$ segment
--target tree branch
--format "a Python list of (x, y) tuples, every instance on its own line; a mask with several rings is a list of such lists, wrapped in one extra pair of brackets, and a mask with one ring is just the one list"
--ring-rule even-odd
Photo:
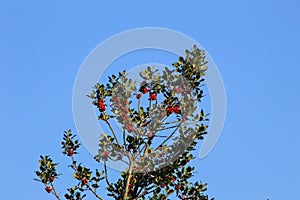
[[(101, 200), (105, 200), (95, 192), (89, 185), (90, 184), (86, 184), (86, 186), (88, 189), (89, 190), (96, 196), (94, 197), (96, 197)], [(72, 162), (72, 166), (74, 166), (72, 168), (76, 171), (74, 172), (78, 172), (78, 168), (76, 164), (76, 162), (73, 155), (72, 157), (71, 155)]]
[(121, 146), (115, 133), (111, 125), (107, 119), (106, 122), (109, 127), (109, 128), (114, 136), (115, 139), (119, 147), (121, 147)]
[(158, 146), (155, 150), (157, 150), (163, 146), (172, 136), (173, 138), (173, 136), (176, 132), (180, 126), (182, 124), (180, 123), (172, 133)]
[(127, 198), (129, 190), (130, 180), (132, 176), (133, 164), (132, 159), (130, 159), (130, 164), (128, 173), (127, 182), (125, 188), (125, 192), (123, 200), (127, 200)]

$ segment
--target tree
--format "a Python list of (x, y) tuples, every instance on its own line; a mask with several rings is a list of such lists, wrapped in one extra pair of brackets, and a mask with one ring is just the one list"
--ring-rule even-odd
[[(106, 183), (107, 195), (115, 200), (140, 199), (158, 200), (167, 199), (171, 196), (175, 196), (179, 199), (186, 199), (208, 200), (206, 184), (199, 181), (194, 182), (190, 181), (196, 169), (188, 164), (194, 158), (193, 153), (199, 140), (203, 140), (207, 128), (208, 114), (205, 114), (203, 109), (199, 109), (199, 103), (204, 96), (202, 88), (204, 84), (204, 76), (207, 69), (205, 58), (205, 52), (194, 46), (191, 51), (187, 50), (185, 58), (179, 57), (178, 61), (172, 64), (172, 68), (158, 69), (151, 65), (139, 73), (140, 80), (132, 80), (125, 71), (121, 72), (117, 76), (113, 75), (108, 78), (108, 84), (97, 83), (89, 96), (99, 112), (98, 118), (102, 124), (107, 126), (110, 132), (100, 135), (98, 154), (94, 156), (94, 160), (103, 164), (103, 170), (92, 170), (78, 163), (76, 157), (80, 144), (70, 129), (63, 134), (62, 153), (71, 159), (71, 167), (74, 172), (74, 178), (78, 181), (77, 185), (68, 189), (64, 197), (71, 200), (82, 200), (89, 190), (97, 199), (105, 199), (97, 194), (97, 189)], [(59, 175), (56, 169), (57, 165), (49, 156), (40, 156), (39, 169), (36, 173), (38, 177), (36, 180), (44, 184), (46, 192), (53, 194), (57, 199), (61, 199), (54, 186), (54, 182)], [(107, 165), (110, 161), (120, 163), (127, 167), (121, 173), (119, 179), (113, 183), (109, 181)], [(117, 129), (112, 123), (113, 118), (121, 128)]]

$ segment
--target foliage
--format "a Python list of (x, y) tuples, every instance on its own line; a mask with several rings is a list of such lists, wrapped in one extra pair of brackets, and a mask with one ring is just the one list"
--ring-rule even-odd
[[(194, 174), (195, 168), (189, 165), (190, 161), (195, 158), (192, 154), (196, 147), (198, 141), (203, 139), (207, 128), (208, 115), (198, 108), (199, 103), (204, 96), (204, 92), (201, 88), (204, 83), (204, 76), (207, 69), (205, 58), (205, 52), (194, 46), (191, 52), (186, 49), (186, 58), (179, 57), (178, 61), (172, 64), (173, 68), (156, 69), (150, 66), (139, 73), (141, 81), (130, 79), (125, 70), (117, 75), (108, 76), (108, 84), (97, 83), (92, 92), (88, 97), (92, 99), (99, 112), (98, 119), (108, 127), (110, 132), (100, 135), (98, 154), (94, 157), (95, 161), (103, 163), (103, 171), (94, 171), (76, 162), (75, 157), (78, 152), (80, 145), (70, 130), (64, 133), (62, 145), (62, 153), (71, 159), (71, 167), (74, 172), (74, 178), (78, 181), (77, 185), (69, 189), (65, 195), (65, 199), (79, 200), (86, 197), (86, 192), (90, 191), (97, 199), (104, 199), (97, 194), (97, 188), (106, 183), (107, 195), (117, 200), (138, 199), (145, 199), (158, 200), (169, 199), (171, 195), (181, 199), (186, 199), (208, 200), (206, 184), (199, 181), (194, 182), (190, 181)], [(38, 180), (44, 184), (47, 192), (53, 194), (57, 199), (61, 199), (56, 192), (53, 182), (59, 175), (56, 171), (57, 164), (52, 162), (49, 156), (41, 156), (39, 169), (36, 173)], [(121, 163), (126, 167), (116, 182), (111, 183), (108, 178), (107, 162)], [(115, 129), (111, 123), (113, 119), (121, 126), (121, 130)]]

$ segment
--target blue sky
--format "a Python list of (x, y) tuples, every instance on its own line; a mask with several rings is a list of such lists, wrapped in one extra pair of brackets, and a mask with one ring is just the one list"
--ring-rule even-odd
[[(96, 45), (112, 35), (129, 29), (150, 26), (164, 27), (180, 31), (195, 39), (204, 46), (216, 63), (222, 75), (227, 95), (227, 115), (223, 132), (216, 146), (209, 156), (196, 162), (199, 178), (208, 184), (208, 194), (216, 199), (251, 200), (266, 200), (297, 199), (300, 195), (299, 189), (300, 175), (299, 143), (300, 139), (298, 126), (300, 121), (299, 68), (300, 24), (299, 1), (294, 0), (278, 1), (263, 0), (241, 1), (234, 0), (222, 1), (131, 1), (82, 2), (76, 1), (14, 1), (0, 0), (0, 107), (1, 131), (0, 199), (54, 199), (44, 191), (43, 186), (33, 181), (34, 173), (38, 165), (37, 161), (40, 154), (51, 154), (55, 160), (61, 163), (61, 170), (64, 175), (59, 183), (60, 191), (64, 192), (64, 187), (74, 182), (67, 177), (72, 173), (64, 167), (68, 164), (60, 153), (60, 142), (63, 130), (75, 129), (72, 113), (72, 91), (77, 71), (85, 58)], [(94, 167), (93, 162), (89, 161), (92, 157), (83, 146), (80, 160)], [(145, 56), (143, 62), (157, 62), (152, 58)], [(127, 64), (124, 57), (122, 63)]]

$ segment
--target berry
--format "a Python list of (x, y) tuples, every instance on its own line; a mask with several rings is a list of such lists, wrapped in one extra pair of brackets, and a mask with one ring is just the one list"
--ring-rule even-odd
[(156, 94), (155, 93), (151, 93), (150, 96), (150, 100), (157, 100)]
[(180, 88), (182, 87), (177, 87), (179, 88), (175, 88), (174, 90), (176, 93), (180, 93), (182, 89)]
[(182, 186), (178, 185), (176, 186), (177, 190), (180, 190), (182, 188), (180, 187)]
[(188, 120), (188, 116), (186, 114), (184, 117), (183, 115), (182, 121), (184, 122)]
[(103, 155), (104, 157), (108, 157), (110, 154), (110, 152), (109, 151), (105, 151)]
[(118, 102), (119, 103), (120, 102), (120, 98), (118, 97), (119, 96), (115, 97), (113, 101), (116, 103)]
[(128, 131), (129, 132), (133, 132), (134, 131), (134, 127), (130, 124), (129, 123), (125, 125), (127, 126), (125, 127)]
[(52, 191), (52, 188), (48, 186), (44, 189), (49, 193)]
[(129, 117), (126, 115), (125, 114), (122, 118), (123, 122), (128, 120)]
[(172, 109), (175, 114), (180, 114), (181, 111), (179, 107), (176, 105), (177, 106), (173, 106)]
[(147, 92), (147, 91), (146, 87), (142, 86), (142, 88), (141, 86), (139, 91), (143, 93), (144, 94), (148, 93)]
[(104, 100), (103, 99), (99, 99), (98, 102), (99, 111), (101, 112), (105, 111), (106, 107), (105, 103), (104, 105)]
[(166, 110), (167, 110), (168, 114), (171, 114), (175, 111), (173, 111), (173, 107), (172, 106), (168, 106)]
[(67, 154), (69, 156), (73, 156), (74, 152), (74, 150), (72, 149), (68, 149)]
[(138, 99), (140, 99), (142, 95), (141, 94), (137, 94), (136, 97)]
[(153, 137), (153, 134), (150, 132), (148, 132), (147, 135), (150, 139), (151, 138)]
[(55, 177), (53, 176), (50, 177), (51, 182), (53, 182), (55, 179)]
[(82, 185), (85, 185), (89, 182), (88, 181), (85, 177), (82, 181)]

